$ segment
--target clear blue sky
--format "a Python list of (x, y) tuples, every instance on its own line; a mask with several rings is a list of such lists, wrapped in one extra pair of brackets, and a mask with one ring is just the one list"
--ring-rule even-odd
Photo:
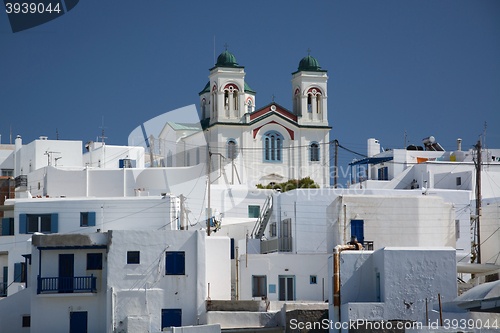
[[(212, 1), (120, 0), (112, 1), (82, 0), (72, 11), (53, 21), (26, 31), (12, 34), (6, 13), (0, 13), (0, 131), (3, 143), (9, 143), (9, 127), (11, 123), (13, 139), (20, 134), (25, 144), (42, 135), (55, 139), (57, 127), (61, 139), (89, 141), (99, 135), (103, 115), (109, 144), (127, 144), (128, 134), (141, 123), (167, 111), (199, 102), (198, 92), (203, 89), (214, 61), (213, 37), (216, 37), (216, 55), (222, 52), (226, 42), (240, 65), (245, 66), (246, 81), (256, 92), (257, 107), (267, 105), (274, 94), (278, 103), (288, 108), (292, 105), (291, 75), (309, 47), (323, 69), (328, 70), (328, 108), (331, 131), (330, 138), (353, 150), (366, 154), (366, 139), (376, 137), (384, 148), (403, 148), (405, 130), (409, 143), (420, 144), (422, 138), (432, 135), (448, 150), (455, 149), (458, 136), (463, 139), (462, 148), (466, 149), (476, 143), (487, 121), (486, 144), (491, 148), (500, 148), (500, 1), (424, 1), (252, 1), (240, 2)], [(356, 156), (342, 151), (339, 164), (346, 165)]]

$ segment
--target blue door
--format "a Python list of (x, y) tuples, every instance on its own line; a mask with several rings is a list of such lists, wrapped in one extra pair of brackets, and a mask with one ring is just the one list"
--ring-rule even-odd
[(87, 333), (87, 312), (85, 311), (80, 311), (76, 312), (70, 312), (70, 333)]
[(351, 220), (351, 236), (356, 236), (358, 242), (363, 243), (364, 241), (363, 221), (364, 220)]
[(59, 293), (69, 293), (73, 292), (73, 288), (74, 266), (74, 254), (59, 254)]
[(162, 309), (161, 326), (162, 329), (174, 326), (174, 327), (178, 327), (182, 326), (182, 309)]

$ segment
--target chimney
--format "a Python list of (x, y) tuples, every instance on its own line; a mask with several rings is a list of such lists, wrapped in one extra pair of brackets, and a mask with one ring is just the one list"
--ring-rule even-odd
[(460, 151), (461, 151), (461, 143), (462, 139), (458, 138), (457, 141), (457, 150)]

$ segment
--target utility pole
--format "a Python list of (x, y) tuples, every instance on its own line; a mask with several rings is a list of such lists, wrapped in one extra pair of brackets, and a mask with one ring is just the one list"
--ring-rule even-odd
[(476, 151), (477, 156), (475, 165), (476, 167), (476, 226), (477, 248), (477, 263), (481, 264), (481, 250), (480, 227), (481, 203), (481, 163), (482, 165), (481, 156), (481, 140), (479, 140), (476, 146)]
[(153, 135), (150, 135), (149, 141), (150, 145), (149, 144), (150, 156), (150, 167), (153, 167), (153, 160), (154, 154), (153, 156), (154, 150), (154, 139)]
[(210, 198), (211, 186), (211, 156), (212, 154), (210, 150), (208, 152), (208, 197), (207, 222), (207, 235), (210, 236), (210, 232), (211, 212)]
[(338, 164), (337, 166), (338, 158), (338, 140), (336, 140), (334, 141), (335, 145), (335, 150), (334, 173), (334, 188), (337, 188), (338, 174)]
[(182, 193), (180, 196), (180, 226), (181, 230), (185, 230), (185, 215), (184, 202), (185, 198)]

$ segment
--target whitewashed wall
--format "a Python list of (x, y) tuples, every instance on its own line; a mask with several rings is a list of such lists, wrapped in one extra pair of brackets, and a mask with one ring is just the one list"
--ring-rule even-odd
[[(330, 247), (343, 243), (350, 240), (351, 232), (351, 220), (355, 219), (364, 220), (364, 241), (373, 241), (374, 249), (390, 246), (420, 247), (433, 246), (449, 246), (455, 248), (456, 244), (455, 231), (455, 222), (454, 209), (451, 203), (445, 203), (442, 198), (435, 196), (388, 196), (366, 195), (345, 195), (335, 199), (340, 203), (334, 202), (329, 208), (328, 221), (333, 239), (327, 241)], [(344, 219), (344, 206), (347, 214)]]
[[(270, 254), (249, 254), (247, 263), (247, 256), (242, 254), (239, 258), (239, 276), (240, 280), (239, 289), (240, 300), (260, 300), (261, 296), (256, 298), (252, 297), (252, 275), (266, 275), (267, 284), (266, 286), (267, 292), (267, 298), (272, 301), (279, 301), (279, 275), (295, 276), (295, 300), (306, 300), (323, 301), (328, 299), (328, 254), (294, 254), (272, 253)], [(310, 275), (315, 275), (317, 278), (317, 284), (310, 284)], [(275, 285), (276, 293), (269, 293), (269, 287), (271, 284)]]
[[(406, 320), (425, 322), (425, 300), (428, 299), (430, 310), (438, 300), (437, 295), (441, 294), (442, 302), (449, 302), (457, 296), (456, 281), (456, 265), (454, 249), (446, 248), (385, 248), (377, 251), (345, 251), (341, 253), (340, 268), (341, 322), (346, 323), (360, 319), (371, 321)], [(333, 280), (333, 257), (329, 257), (329, 275), (330, 287)], [(333, 295), (330, 295), (329, 310), (330, 320), (333, 320)], [(379, 282), (376, 280), (379, 273)]]
[[(205, 312), (205, 305), (207, 286), (205, 240), (205, 234), (201, 231), (115, 231), (109, 231), (110, 237), (110, 244), (108, 256), (108, 286), (114, 297), (112, 312), (114, 320), (113, 326), (118, 330), (123, 329), (121, 322), (126, 322), (126, 317), (140, 316), (149, 322), (151, 332), (161, 331), (161, 309), (178, 308), (182, 309), (182, 325), (196, 325), (199, 316)], [(165, 251), (185, 251), (185, 275), (165, 275)], [(127, 265), (127, 251), (140, 251), (140, 265)]]

